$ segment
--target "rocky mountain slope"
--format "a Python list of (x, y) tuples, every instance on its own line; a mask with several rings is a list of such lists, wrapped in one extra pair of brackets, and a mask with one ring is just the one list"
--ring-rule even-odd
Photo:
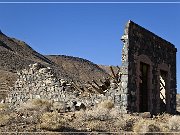
[(7, 37), (5, 34), (1, 33), (0, 34), (0, 69), (13, 72), (17, 70), (20, 70), (27, 67), (26, 66), (30, 65), (29, 64), (37, 62), (44, 64), (52, 64), (52, 62), (45, 57), (34, 50), (28, 45), (24, 42), (16, 39), (14, 38)]
[(62, 67), (64, 70), (73, 80), (87, 82), (85, 81), (97, 80), (104, 77), (108, 77), (108, 75), (105, 70), (101, 68), (97, 65), (87, 60), (81, 58), (69, 56), (61, 55), (50, 55), (45, 57), (49, 58), (48, 59), (55, 63), (58, 67)]
[(92, 79), (97, 80), (104, 78), (102, 77), (106, 77), (110, 76), (106, 73), (106, 71), (101, 68), (97, 65), (87, 60), (80, 58), (68, 56), (60, 55), (50, 55), (45, 56), (37, 52), (24, 42), (16, 39), (15, 38), (11, 38), (0, 32), (0, 84), (5, 82), (6, 79), (6, 85), (11, 86), (12, 86), (14, 82), (16, 79), (16, 75), (15, 73), (19, 70), (26, 68), (31, 64), (35, 63), (39, 63), (45, 66), (47, 66), (51, 67), (58, 76), (59, 78), (63, 78), (68, 80), (72, 80), (76, 81), (81, 82), (91, 81)]

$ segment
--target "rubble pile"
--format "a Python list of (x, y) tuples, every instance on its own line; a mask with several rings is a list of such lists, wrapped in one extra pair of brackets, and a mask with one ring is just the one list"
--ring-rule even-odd
[(44, 99), (52, 102), (56, 107), (59, 106), (57, 109), (61, 108), (60, 109), (59, 111), (73, 111), (78, 110), (82, 108), (85, 109), (86, 107), (90, 107), (94, 106), (104, 100), (110, 100), (115, 103), (115, 105), (121, 109), (122, 109), (123, 105), (121, 107), (120, 98), (123, 98), (118, 95), (118, 94), (121, 89), (119, 88), (120, 82), (118, 82), (118, 77), (114, 75), (113, 79), (107, 78), (98, 82), (94, 80), (91, 81), (93, 82), (88, 82), (88, 84), (79, 86), (74, 82), (69, 82), (65, 80), (62, 77), (61, 79), (57, 78), (52, 68), (43, 66), (40, 64), (36, 63), (34, 64), (29, 65), (29, 69), (23, 69), (22, 71), (18, 72), (17, 71), (18, 78), (7, 99), (6, 98), (6, 102), (15, 107), (20, 106), (20, 104), (32, 99)]

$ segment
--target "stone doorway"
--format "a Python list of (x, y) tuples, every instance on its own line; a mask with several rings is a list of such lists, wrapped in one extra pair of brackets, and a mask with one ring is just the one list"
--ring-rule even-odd
[(148, 111), (149, 97), (148, 99), (149, 95), (148, 93), (150, 92), (147, 90), (149, 90), (148, 86), (149, 70), (149, 65), (142, 62), (140, 62), (140, 75), (139, 90), (139, 112), (146, 112)]

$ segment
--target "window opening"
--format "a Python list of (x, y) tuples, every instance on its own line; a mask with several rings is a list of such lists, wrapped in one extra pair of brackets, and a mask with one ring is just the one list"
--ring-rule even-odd
[(166, 110), (166, 97), (167, 83), (167, 72), (162, 70), (160, 70), (160, 108), (161, 112), (165, 112)]

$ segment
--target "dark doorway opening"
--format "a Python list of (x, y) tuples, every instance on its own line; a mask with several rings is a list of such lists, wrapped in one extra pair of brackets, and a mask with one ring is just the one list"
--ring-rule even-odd
[(162, 70), (160, 70), (160, 79), (159, 77), (160, 81), (160, 111), (162, 112), (166, 112), (166, 105), (167, 101), (166, 103), (166, 97), (167, 83), (167, 72)]
[(148, 95), (148, 81), (149, 69), (149, 65), (141, 62), (140, 65), (140, 77), (139, 92), (139, 111), (142, 112), (147, 112), (148, 110), (148, 98), (149, 100)]

